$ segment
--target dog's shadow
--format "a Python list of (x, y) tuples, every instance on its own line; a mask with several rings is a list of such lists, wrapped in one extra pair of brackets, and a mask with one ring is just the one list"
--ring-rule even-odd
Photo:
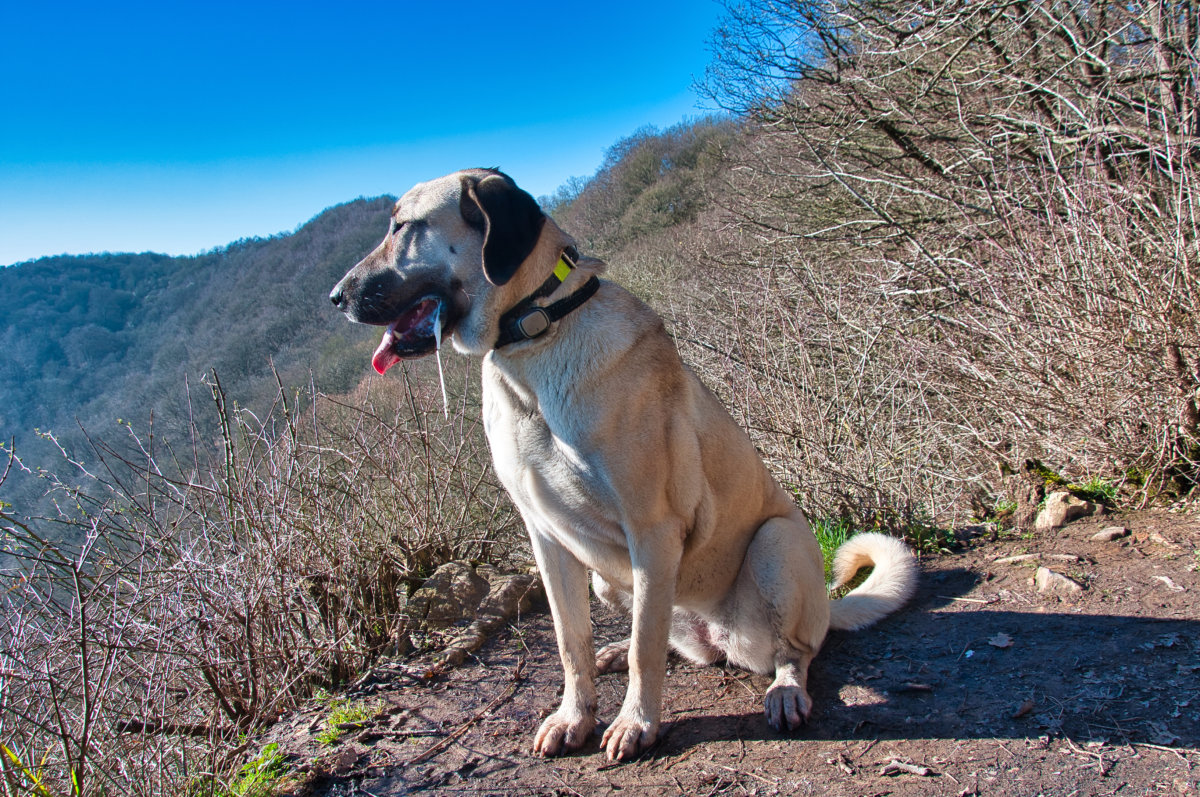
[(811, 669), (808, 687), (815, 706), (807, 726), (790, 735), (773, 732), (761, 713), (761, 696), (770, 678), (748, 678), (750, 688), (729, 691), (714, 704), (671, 718), (670, 704), (653, 755), (671, 757), (702, 743), (724, 740), (813, 739), (827, 740), (936, 738), (941, 739), (1030, 738), (1063, 734), (1073, 739), (1192, 746), (1200, 745), (1200, 714), (1194, 707), (1200, 658), (1200, 622), (1193, 620), (1157, 620), (1135, 617), (1025, 611), (961, 598), (976, 584), (977, 573), (962, 569), (945, 571), (923, 581), (918, 595), (905, 610), (859, 632), (832, 632)]

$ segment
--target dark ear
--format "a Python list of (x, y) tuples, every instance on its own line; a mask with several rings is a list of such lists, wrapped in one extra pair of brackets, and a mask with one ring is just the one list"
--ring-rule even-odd
[(493, 285), (503, 285), (511, 279), (520, 265), (532, 251), (541, 232), (545, 217), (537, 203), (530, 194), (517, 187), (513, 181), (503, 174), (495, 173), (480, 179), (469, 176), (462, 177), (462, 193), (460, 199), (460, 212), (467, 223), (484, 233), (482, 257), (485, 276)]

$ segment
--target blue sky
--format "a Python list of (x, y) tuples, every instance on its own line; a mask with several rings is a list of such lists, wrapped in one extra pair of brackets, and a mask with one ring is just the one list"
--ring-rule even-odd
[(0, 6), (0, 265), (52, 254), (103, 251), (153, 251), (183, 254), (295, 228), (330, 205), (364, 196), (401, 193), (414, 182), (467, 166), (501, 166), (534, 195), (548, 194), (570, 177), (593, 174), (607, 147), (646, 123), (664, 127), (706, 111), (692, 87), (709, 62), (708, 40), (722, 10), (713, 0), (458, 2), (184, 2), (41, 3), (12, 1)]

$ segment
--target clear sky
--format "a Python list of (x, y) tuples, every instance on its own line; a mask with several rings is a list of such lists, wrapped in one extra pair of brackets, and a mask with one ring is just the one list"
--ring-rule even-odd
[(109, 251), (192, 253), (247, 237), (290, 231), (329, 206), (363, 196), (401, 193), (414, 182), (467, 166), (501, 166), (534, 195), (549, 194), (569, 177), (594, 174), (607, 147), (646, 123), (664, 127), (706, 111), (692, 87), (709, 62), (708, 40), (722, 10), (713, 0), (485, 1), (226, 2), (122, 2), (6, 0), (0, 7), (0, 265), (52, 254)]

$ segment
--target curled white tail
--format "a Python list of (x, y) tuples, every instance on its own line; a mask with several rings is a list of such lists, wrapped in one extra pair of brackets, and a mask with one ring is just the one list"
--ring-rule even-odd
[(831, 602), (831, 628), (841, 630), (856, 630), (871, 624), (901, 607), (912, 595), (916, 588), (918, 573), (916, 562), (908, 547), (898, 539), (883, 534), (871, 532), (853, 536), (837, 550), (833, 563), (834, 581), (830, 588), (834, 589), (845, 584), (863, 567), (872, 565), (874, 569), (865, 581), (842, 598)]

